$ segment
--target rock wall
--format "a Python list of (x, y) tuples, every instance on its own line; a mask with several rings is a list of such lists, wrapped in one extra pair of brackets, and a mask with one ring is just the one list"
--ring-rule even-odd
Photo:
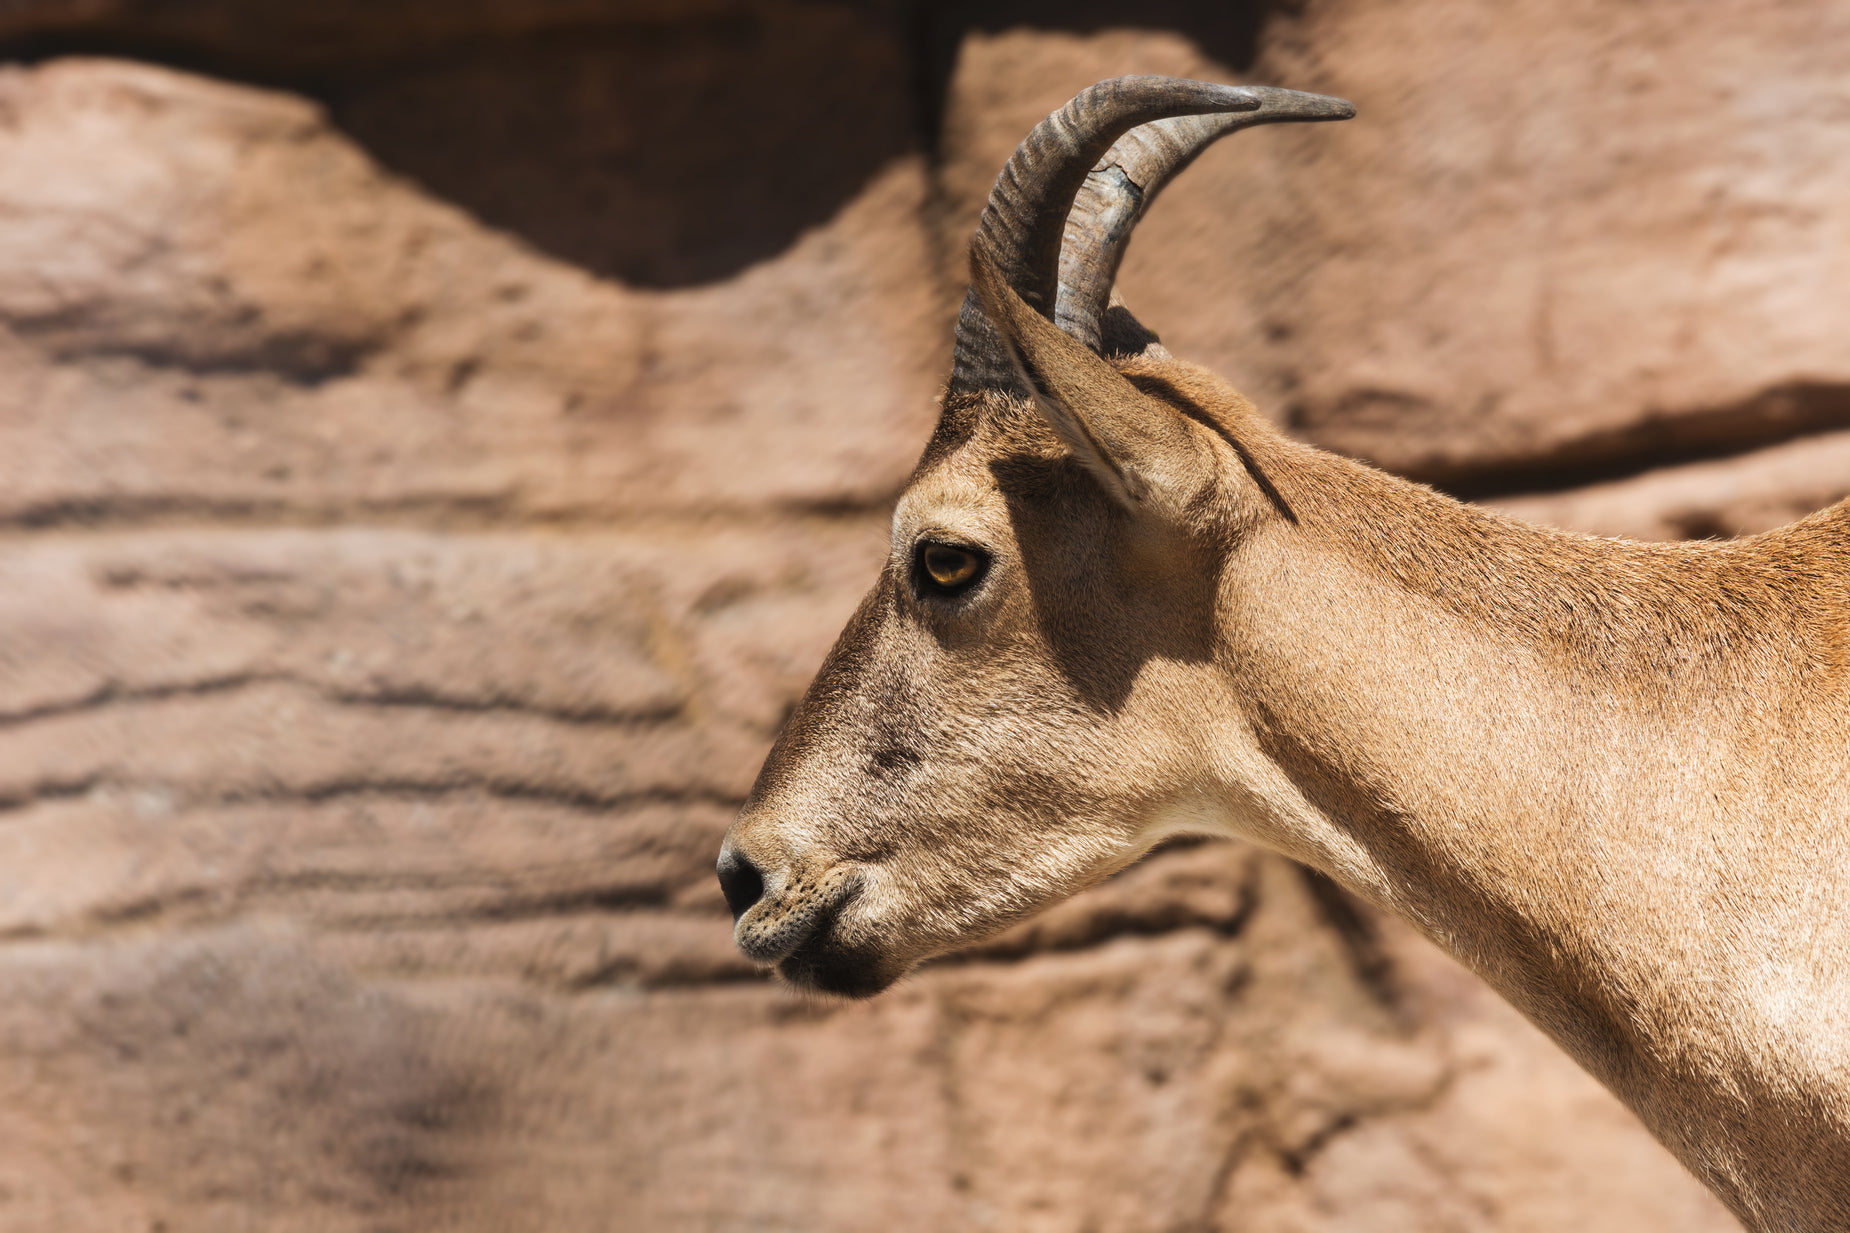
[(1152, 214), (1125, 269), (1126, 293), (1177, 352), (1216, 365), (1303, 435), (1542, 521), (1654, 537), (1758, 531), (1850, 493), (1850, 93), (1842, 6), (1648, 3), (1320, 0), (1288, 5), (802, 4), (765, 0), (264, 4), (203, 0), (23, 0), (0, 11), (0, 397), (0, 1049), (0, 1229), (1725, 1230), (1732, 1222), (1614, 1101), (1445, 957), (1283, 861), (1230, 845), (1179, 846), (980, 950), (936, 964), (871, 1004), (806, 1002), (770, 986), (734, 956), (710, 864), (770, 738), (883, 556), (886, 512), (931, 424), (969, 228), (997, 165), (1037, 118), (1092, 79), (1134, 70), (1277, 82), (1355, 98), (1351, 125), (1246, 133), (1204, 158)]

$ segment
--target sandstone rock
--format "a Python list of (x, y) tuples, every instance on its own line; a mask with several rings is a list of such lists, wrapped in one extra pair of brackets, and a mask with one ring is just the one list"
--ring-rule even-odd
[(99, 701), (161, 701), (178, 695), (285, 681), (306, 687), (331, 701), (481, 713), (526, 712), (562, 721), (635, 722), (668, 719), (689, 708), (721, 713), (769, 737), (888, 550), (879, 524), (791, 518), (763, 528), (674, 526), (556, 536), (379, 528), (174, 530), (26, 539), (0, 548), (0, 717), (59, 716)]
[(362, 987), (316, 960), (290, 937), (246, 928), (232, 933), (91, 945), (66, 943), (14, 945), (0, 959), (11, 995), (0, 1015), (0, 1143), (0, 1222), (9, 1228), (269, 1229), (300, 1230), (403, 1228), (408, 1213), (435, 1203), (449, 1179), (476, 1172), (468, 1131), (493, 1113), (496, 1095), (487, 1073), (457, 1061), (431, 1011), (402, 996)]
[[(1500, 1227), (1541, 1228), (1522, 1200), (1602, 1231), (1668, 1207), (1679, 1229), (1728, 1227), (1653, 1146), (1607, 1182), (1608, 1209), (1576, 1203), (1577, 1169), (1611, 1172), (1571, 1151), (1611, 1102), (1555, 1052), (1535, 1042), (1478, 988), (1414, 948), (1409, 994), (1452, 998), (1454, 1034), (1402, 1026), (1351, 973), (1295, 871), (1268, 857), (1253, 890), (1252, 928), (1234, 939), (1198, 927), (1015, 964), (931, 968), (884, 999), (854, 1006), (804, 1003), (762, 986), (719, 983), (641, 995), (621, 985), (567, 994), (513, 979), (395, 982), (351, 975), (340, 940), (275, 926), (10, 946), (2, 959), (14, 997), (0, 1016), (8, 1190), (0, 1215), (8, 1227), (113, 1227), (124, 1220), (178, 1227), (552, 1229), (610, 1220), (625, 1229), (784, 1228), (1170, 1228), (1180, 1214), (1243, 1228), (1361, 1228), (1385, 1214), (1494, 1213)], [(1475, 1041), (1461, 1060), (1449, 1040)], [(1505, 1115), (1517, 1095), (1529, 1115)]]
[[(1180, 847), (863, 1005), (794, 999), (737, 958), (710, 871), (716, 844), (778, 725), (887, 553), (886, 507), (926, 437), (973, 211), (1020, 133), (1077, 87), (1118, 72), (1232, 75), (1247, 53), (1141, 14), (1013, 8), (919, 16), (963, 36), (932, 158), (914, 149), (923, 36), (878, 6), (607, 3), (265, 6), (44, 0), (0, 13), (11, 38), (146, 40), (314, 84), (323, 102), (122, 61), (64, 60), (0, 73), (0, 975), (0, 1229), (1361, 1229), (1728, 1229), (1730, 1220), (1595, 1083), (1432, 947), (1276, 859), (1224, 843)], [(1154, 212), (1125, 272), (1128, 295), (1180, 353), (1217, 365), (1319, 440), (1482, 491), (1834, 423), (1844, 379), (1833, 300), (1842, 273), (1832, 12), (1725, 7), (1698, 24), (1676, 9), (1325, 3), (1251, 19), (1254, 76), (1356, 97), (1355, 125), (1245, 134), (1201, 162)], [(1826, 437), (1506, 506), (1523, 515), (1611, 533), (1735, 533), (1832, 498), (1841, 443)], [(762, 229), (726, 234), (763, 197)]]
[[(873, 528), (791, 519), (778, 527), (565, 536), (343, 529), (157, 531), (29, 540), (0, 551), (0, 713), (0, 799), (13, 806), (0, 846), (0, 935), (74, 935), (132, 920), (173, 929), (233, 920), (256, 907), (355, 936), (387, 929), (372, 967), (519, 974), (545, 983), (684, 982), (698, 974), (745, 975), (731, 947), (710, 873), (714, 850), (772, 733), (885, 549)], [(521, 927), (563, 917), (573, 926), (559, 937)], [(495, 936), (458, 943), (443, 932), (479, 927)]]
[(897, 489), (926, 433), (944, 347), (934, 328), (942, 296), (921, 231), (908, 226), (924, 190), (918, 161), (899, 159), (831, 227), (726, 285), (644, 294), (548, 260), (383, 173), (303, 101), (116, 62), (64, 61), (0, 76), (0, 100), (14, 119), (0, 146), (0, 288), (6, 378), (0, 385), (0, 518), (35, 523), (193, 511), (329, 518), (337, 511), (550, 518), (781, 504), (841, 506), (874, 501)]
[(1443, 3), (1412, 9), (1331, 0), (1277, 15), (1250, 70), (1211, 62), (1181, 38), (1126, 31), (1078, 37), (1015, 28), (965, 41), (946, 117), (947, 181), (958, 193), (952, 234), (964, 233), (1013, 134), (1087, 82), (1118, 71), (1187, 72), (1289, 85), (1354, 99), (1360, 115), (1344, 125), (1269, 128), (1234, 136), (1182, 176), (1140, 228), (1121, 280), (1128, 302), (1177, 352), (1230, 376), (1269, 411), (1316, 441), (1469, 492), (1513, 489), (1594, 467), (1643, 462), (1673, 448), (1750, 446), (1850, 421), (1850, 369), (1839, 288), (1850, 274), (1844, 80), (1833, 59), (1844, 16), (1823, 6), (1724, 5), (1693, 24), (1677, 6)]
[[(629, 1092), (628, 1116), (618, 1121), (636, 1228), (723, 1228), (742, 1210), (770, 1228), (1167, 1229), (1193, 1220), (1199, 1227), (1363, 1229), (1383, 1214), (1469, 1213), (1449, 1227), (1545, 1227), (1540, 1219), (1499, 1204), (1529, 1198), (1569, 1204), (1586, 1228), (1618, 1230), (1657, 1205), (1691, 1229), (1732, 1227), (1726, 1215), (1652, 1146), (1616, 1187), (1611, 1210), (1578, 1204), (1574, 1171), (1590, 1161), (1531, 1145), (1543, 1137), (1569, 1140), (1611, 1100), (1547, 1045), (1495, 1047), (1461, 1067), (1444, 1032), (1405, 1028), (1354, 975), (1296, 872), (1269, 857), (1257, 882), (1251, 928), (1234, 939), (1198, 927), (1003, 965), (980, 963), (930, 968), (879, 1001), (844, 1007), (779, 1005), (769, 990), (680, 990), (625, 1005), (626, 1038), (642, 1052), (610, 1056), (631, 1086), (566, 1085), (577, 1108)], [(1478, 987), (1464, 983), (1450, 1012), (1492, 1038), (1534, 1039)], [(1544, 1161), (1477, 1184), (1451, 1171), (1472, 1157)], [(1409, 996), (1445, 995), (1445, 972), (1416, 972), (1408, 962)], [(1539, 1121), (1511, 1118), (1500, 1099), (1528, 1091)], [(552, 1152), (560, 1128), (588, 1118), (581, 1112), (538, 1131), (535, 1153)], [(525, 1079), (539, 1089), (563, 1082), (550, 1063)], [(675, 1062), (637, 1070), (655, 1040)], [(1384, 1168), (1380, 1142), (1399, 1144), (1402, 1169)], [(644, 1172), (690, 1179), (678, 1190), (653, 1184)], [(571, 1015), (599, 1014), (596, 1002), (577, 1002)], [(516, 1107), (559, 1109), (535, 1096)]]

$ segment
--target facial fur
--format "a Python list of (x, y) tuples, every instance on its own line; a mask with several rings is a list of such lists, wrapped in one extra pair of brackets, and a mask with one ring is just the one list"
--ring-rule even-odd
[[(929, 452), (895, 511), (888, 562), (769, 756), (733, 837), (762, 868), (791, 869), (740, 921), (741, 940), (808, 908), (798, 889), (830, 877), (849, 889), (786, 950), (758, 947), (792, 981), (848, 994), (874, 993), (921, 959), (992, 932), (1125, 866), (1156, 842), (1149, 823), (1195, 789), (1196, 737), (1174, 712), (1177, 691), (1212, 669), (1217, 519), (1153, 525), (1120, 507), (1027, 407), (993, 399), (967, 412), (963, 440)], [(918, 569), (922, 543), (944, 543), (978, 551), (988, 562), (980, 583), (960, 595), (939, 595)]]

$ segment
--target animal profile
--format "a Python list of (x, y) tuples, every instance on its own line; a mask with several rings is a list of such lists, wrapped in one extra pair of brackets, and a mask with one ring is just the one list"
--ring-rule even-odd
[(1134, 225), (1168, 181), (1215, 139), (1254, 124), (1347, 119), (1348, 103), (1289, 90), (1128, 76), (1093, 85), (1034, 129), (1002, 170), (978, 227), (940, 421), (895, 508), (888, 559), (772, 750), (718, 862), (740, 948), (796, 986), (856, 997), (875, 995), (921, 961), (982, 937), (1113, 874), (1175, 834), (1239, 837), (1295, 858), (1413, 925), (1467, 964), (1621, 1098), (1751, 1229), (1850, 1229), (1850, 502), (1740, 541), (1657, 544), (1594, 538), (1518, 522), (1288, 438), (1224, 380), (1171, 355), (1114, 295), (1114, 279)]

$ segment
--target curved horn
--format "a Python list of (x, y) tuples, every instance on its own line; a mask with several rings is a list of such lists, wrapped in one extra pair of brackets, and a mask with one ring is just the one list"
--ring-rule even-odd
[(1257, 109), (1229, 114), (1180, 116), (1139, 125), (1122, 135), (1086, 178), (1066, 219), (1060, 257), (1055, 319), (1062, 329), (1097, 352), (1105, 349), (1107, 325), (1135, 350), (1152, 337), (1133, 320), (1107, 323), (1114, 283), (1133, 228), (1164, 186), (1216, 140), (1239, 129), (1277, 122), (1338, 120), (1353, 117), (1356, 109), (1345, 100), (1273, 87), (1248, 87), (1246, 92), (1260, 100)]
[[(1032, 307), (1052, 317), (1059, 283), (1060, 252), (1067, 213), (1088, 174), (1119, 137), (1136, 126), (1172, 117), (1259, 111), (1265, 103), (1262, 91), (1161, 76), (1124, 76), (1094, 84), (1042, 121), (1022, 142), (999, 174), (979, 223), (975, 242), (985, 247), (1008, 282)], [(1013, 365), (972, 290), (960, 310), (949, 393), (1018, 387)]]

